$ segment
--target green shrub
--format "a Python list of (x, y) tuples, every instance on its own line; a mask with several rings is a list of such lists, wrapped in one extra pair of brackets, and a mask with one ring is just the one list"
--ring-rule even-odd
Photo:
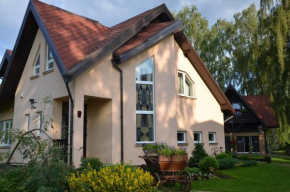
[(95, 170), (90, 169), (86, 170), (82, 173), (78, 173), (76, 174), (72, 173), (70, 177), (68, 177), (68, 181), (71, 192), (78, 191), (94, 191), (98, 192), (105, 191), (149, 191), (157, 191), (156, 187), (152, 186), (153, 182), (153, 178), (149, 172), (145, 172), (139, 168), (134, 170), (127, 166), (123, 165), (116, 165), (112, 166), (102, 167), (99, 172)]
[(220, 159), (218, 160), (219, 164), (219, 169), (222, 170), (226, 169), (230, 169), (234, 168), (236, 164), (240, 163), (240, 160), (232, 158), (223, 158), (225, 159)]
[(195, 174), (199, 174), (201, 171), (200, 169), (196, 167), (193, 167), (189, 168), (191, 167), (186, 167), (185, 170), (186, 171), (189, 173)]
[[(101, 161), (100, 162), (99, 158), (86, 158), (82, 159), (82, 161), (80, 167), (79, 166), (78, 171), (83, 171), (84, 169), (88, 169), (90, 167), (91, 169), (95, 169), (95, 170), (99, 171), (100, 169), (103, 165)], [(90, 165), (90, 166), (87, 165), (91, 164)]]
[(219, 160), (220, 159), (230, 158), (231, 157), (227, 154), (225, 153), (221, 153), (217, 155), (216, 158), (217, 159)]
[(231, 158), (232, 156), (233, 155), (231, 151), (227, 150), (226, 151), (225, 153), (229, 155)]
[(204, 145), (200, 143), (196, 143), (195, 146), (194, 150), (192, 152), (192, 156), (189, 160), (188, 165), (190, 167), (195, 167), (196, 165), (197, 164), (206, 157), (208, 156), (208, 155), (205, 150), (203, 146)]
[(219, 165), (217, 159), (213, 157), (205, 157), (204, 159), (200, 161), (199, 166), (200, 169), (205, 172), (213, 172), (219, 169)]
[(242, 161), (243, 165), (243, 167), (254, 166), (255, 166), (259, 163), (258, 162), (254, 160), (249, 160), (251, 161)]

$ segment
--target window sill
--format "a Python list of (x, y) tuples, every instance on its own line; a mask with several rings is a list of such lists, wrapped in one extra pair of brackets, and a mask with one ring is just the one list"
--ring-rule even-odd
[(49, 69), (51, 70), (48, 70), (42, 73), (44, 75), (51, 73), (55, 70), (53, 69)]
[(11, 145), (2, 145), (4, 146), (0, 146), (0, 149), (10, 149), (11, 147)]
[(177, 143), (178, 146), (188, 146), (188, 143)]
[(209, 142), (210, 145), (217, 145), (219, 143), (213, 142)]
[(189, 96), (181, 95), (179, 95), (179, 98), (187, 99), (192, 100), (196, 100), (197, 98)]
[(30, 80), (32, 80), (40, 77), (38, 76), (40, 75), (35, 75), (31, 77), (30, 76)]

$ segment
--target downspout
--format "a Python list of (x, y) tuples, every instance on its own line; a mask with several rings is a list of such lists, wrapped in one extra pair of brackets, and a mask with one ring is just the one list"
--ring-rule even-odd
[(112, 58), (112, 63), (115, 68), (120, 72), (120, 119), (121, 135), (121, 162), (125, 161), (124, 160), (124, 152), (123, 131), (123, 73), (122, 69), (119, 68), (113, 59)]
[(69, 150), (70, 158), (70, 163), (72, 166), (72, 161), (73, 157), (72, 159), (73, 145), (73, 115), (74, 103), (71, 93), (70, 89), (68, 85), (68, 79), (65, 79), (65, 83), (69, 96), (71, 104), (70, 111), (70, 146)]

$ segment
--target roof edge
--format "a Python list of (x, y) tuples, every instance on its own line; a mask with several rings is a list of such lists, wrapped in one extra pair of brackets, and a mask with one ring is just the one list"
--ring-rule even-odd
[(113, 53), (114, 61), (115, 59), (116, 64), (120, 64), (128, 60), (132, 57), (155, 44), (164, 38), (171, 34), (173, 34), (182, 30), (183, 29), (183, 25), (181, 21), (177, 21), (177, 22), (165, 28), (152, 37), (148, 39), (147, 40), (147, 41), (141, 44), (129, 51), (121, 55), (115, 55), (115, 53)]
[(235, 111), (234, 110), (231, 104), (212, 76), (202, 61), (200, 57), (199, 57), (183, 32), (179, 32), (174, 35), (176, 41), (184, 53), (184, 54), (189, 60), (198, 73), (205, 83), (219, 104), (221, 108), (221, 111), (233, 115)]

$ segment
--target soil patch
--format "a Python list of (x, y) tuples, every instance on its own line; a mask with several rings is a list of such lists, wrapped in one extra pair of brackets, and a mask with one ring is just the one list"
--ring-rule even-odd
[(214, 175), (220, 178), (221, 179), (236, 179), (236, 178), (228, 175), (222, 174), (218, 172)]

